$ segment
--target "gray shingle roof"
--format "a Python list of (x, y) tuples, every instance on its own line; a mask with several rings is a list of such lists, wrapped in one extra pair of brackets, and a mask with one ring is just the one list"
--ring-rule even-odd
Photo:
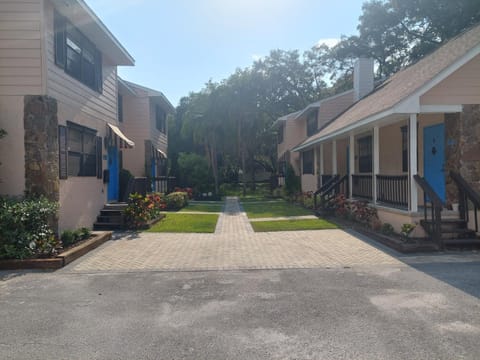
[(360, 100), (335, 119), (320, 132), (305, 140), (299, 147), (308, 145), (316, 142), (321, 139), (348, 127), (360, 121), (390, 109), (411, 95), (471, 50), (480, 45), (480, 25), (478, 25), (452, 39), (432, 53), (406, 68), (394, 74), (373, 92)]

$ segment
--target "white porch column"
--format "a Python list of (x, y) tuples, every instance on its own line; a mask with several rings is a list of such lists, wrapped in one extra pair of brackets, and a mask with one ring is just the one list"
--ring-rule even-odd
[(349, 138), (349, 190), (349, 197), (352, 198), (353, 196), (353, 177), (352, 177), (355, 171), (355, 138), (353, 134), (351, 134)]
[(332, 143), (332, 175), (336, 175), (337, 173), (337, 145), (336, 140), (333, 140)]
[(376, 205), (377, 201), (377, 175), (378, 175), (380, 171), (379, 154), (380, 149), (379, 148), (379, 127), (375, 126), (373, 130), (373, 163), (372, 186), (372, 191), (373, 201)]
[(320, 167), (319, 171), (320, 181), (320, 185), (324, 186), (323, 185), (322, 177), (324, 174), (324, 158), (323, 153), (324, 155), (323, 148), (323, 144), (322, 142), (319, 146), (319, 151), (320, 161), (319, 165)]
[(409, 210), (413, 212), (418, 212), (418, 191), (416, 183), (413, 177), (417, 174), (417, 154), (418, 150), (417, 133), (417, 114), (410, 114), (409, 125), (409, 167), (410, 189), (410, 199)]

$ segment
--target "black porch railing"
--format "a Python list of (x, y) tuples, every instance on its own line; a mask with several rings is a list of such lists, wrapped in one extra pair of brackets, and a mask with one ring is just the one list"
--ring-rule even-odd
[(333, 177), (337, 176), (339, 175), (325, 174), (323, 175), (321, 175), (321, 182), (322, 186), (328, 183)]
[(475, 231), (477, 234), (479, 230), (478, 217), (478, 210), (480, 207), (480, 196), (466, 181), (460, 174), (454, 172), (450, 172), (450, 176), (454, 181), (457, 186), (459, 194), (459, 210), (461, 219), (466, 221), (467, 225), (470, 220), (470, 214), (469, 203), (471, 203), (473, 207), (473, 211), (475, 227)]
[[(342, 194), (348, 197), (348, 175), (344, 175), (342, 178), (340, 175), (333, 175), (323, 186), (314, 193), (314, 206), (316, 210), (321, 204), (324, 208), (328, 202), (337, 195)], [(320, 204), (318, 204), (317, 196), (320, 195)]]
[(408, 207), (408, 175), (376, 175), (377, 183), (377, 202), (385, 204), (392, 205), (398, 207)]
[(354, 174), (352, 177), (352, 196), (357, 198), (361, 198), (369, 200), (373, 200), (372, 187), (373, 189), (372, 175), (365, 175)]
[(176, 185), (176, 177), (164, 176), (159, 176), (161, 177), (156, 177), (152, 179), (152, 191), (157, 192), (163, 193), (167, 194), (173, 192)]

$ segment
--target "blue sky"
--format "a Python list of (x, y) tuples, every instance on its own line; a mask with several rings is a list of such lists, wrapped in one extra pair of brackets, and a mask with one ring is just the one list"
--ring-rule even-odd
[(127, 80), (162, 91), (175, 107), (181, 97), (192, 91), (199, 91), (208, 80), (219, 81), (227, 77), (238, 68), (250, 66), (255, 59), (268, 54), (271, 49), (298, 49), (302, 51), (309, 49), (321, 40), (338, 38), (342, 35), (355, 34), (363, 0), (86, 0), (88, 4), (136, 60), (136, 67), (121, 67), (118, 74)]

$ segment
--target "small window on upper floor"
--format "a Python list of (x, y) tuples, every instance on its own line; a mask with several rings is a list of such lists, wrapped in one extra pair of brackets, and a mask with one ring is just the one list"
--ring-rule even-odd
[(277, 135), (277, 143), (279, 144), (283, 143), (284, 139), (284, 128), (285, 126), (282, 122), (278, 128)]
[(316, 133), (318, 129), (317, 112), (318, 111), (314, 111), (307, 116), (306, 125), (307, 136), (311, 136), (315, 134)]
[(156, 105), (155, 109), (156, 129), (165, 134), (166, 134), (166, 114), (165, 112), (160, 106)]
[(60, 67), (68, 74), (92, 89), (98, 92), (102, 93), (102, 63), (101, 54), (89, 39), (85, 36), (63, 16), (56, 12), (54, 13), (54, 31), (55, 63)]

